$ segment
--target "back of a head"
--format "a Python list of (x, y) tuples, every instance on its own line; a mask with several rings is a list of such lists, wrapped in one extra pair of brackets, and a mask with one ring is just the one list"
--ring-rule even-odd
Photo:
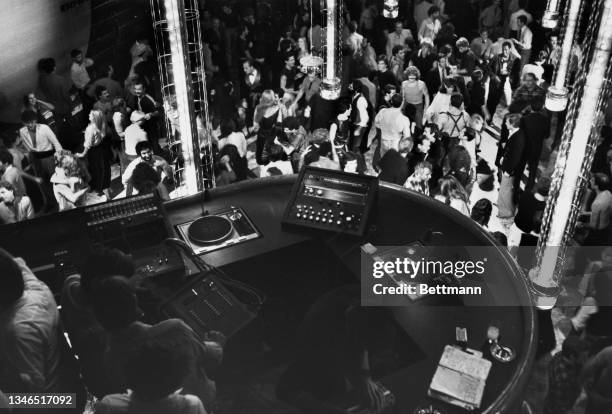
[(395, 108), (399, 108), (401, 107), (403, 103), (403, 99), (401, 95), (397, 93), (392, 96), (390, 101), (391, 105)]
[(270, 161), (274, 162), (279, 161), (283, 161), (287, 159), (286, 153), (285, 152), (282, 146), (274, 144), (270, 149)]
[(451, 95), (450, 102), (451, 106), (452, 106), (458, 109), (461, 109), (461, 107), (464, 101), (463, 96), (459, 93), (453, 93), (455, 94)]
[(134, 262), (130, 256), (115, 248), (108, 248), (104, 246), (97, 245), (90, 253), (81, 273), (81, 288), (86, 294), (91, 295), (93, 291), (93, 286), (101, 279), (115, 275), (119, 276), (130, 277), (134, 274), (135, 270)]
[(547, 177), (541, 177), (537, 182), (535, 186), (535, 192), (545, 197), (547, 197), (549, 193), (551, 184), (551, 178)]
[(492, 204), (490, 200), (483, 198), (476, 202), (472, 209), (471, 214), (471, 218), (478, 223), (482, 225), (487, 225), (489, 221), (492, 211)]
[(92, 300), (94, 313), (97, 320), (103, 328), (109, 332), (115, 332), (125, 328), (138, 319), (140, 315), (137, 299), (135, 293), (128, 280), (122, 276), (112, 276), (101, 280), (95, 284), (92, 294)]
[(610, 190), (611, 190), (610, 182), (610, 178), (606, 174), (602, 173), (594, 173), (593, 176), (595, 183), (595, 184), (601, 191)]
[(143, 162), (136, 165), (131, 176), (130, 181), (133, 187), (137, 190), (139, 194), (148, 194), (154, 192), (161, 181), (161, 178), (152, 166), (144, 162)]
[(181, 348), (174, 345), (173, 341), (156, 340), (149, 343), (145, 343), (133, 350), (126, 364), (126, 386), (133, 391), (135, 397), (141, 401), (154, 401), (159, 400), (171, 394), (182, 387), (184, 380), (192, 370), (190, 358)]
[(21, 270), (19, 266), (15, 261), (12, 255), (0, 247), (0, 270), (2, 268), (0, 280), (0, 310), (12, 304), (21, 298), (24, 292), (25, 286)]

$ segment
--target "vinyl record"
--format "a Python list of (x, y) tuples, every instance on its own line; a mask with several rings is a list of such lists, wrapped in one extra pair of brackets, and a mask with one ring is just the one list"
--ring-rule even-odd
[(194, 221), (188, 228), (188, 237), (192, 242), (205, 245), (220, 243), (228, 239), (233, 234), (233, 226), (230, 220), (224, 217), (212, 215), (200, 218)]

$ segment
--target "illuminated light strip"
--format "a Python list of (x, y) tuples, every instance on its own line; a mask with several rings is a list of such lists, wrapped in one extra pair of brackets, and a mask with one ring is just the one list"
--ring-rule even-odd
[(548, 0), (546, 9), (542, 19), (542, 26), (548, 29), (552, 29), (556, 28), (559, 24), (559, 12), (560, 0)]
[(203, 189), (203, 181), (201, 177), (200, 161), (195, 158), (199, 151), (199, 145), (193, 145), (198, 141), (191, 89), (191, 73), (185, 51), (186, 39), (183, 32), (184, 26), (181, 22), (184, 18), (184, 0), (164, 0), (165, 11), (170, 47), (172, 66), (172, 75), (176, 99), (179, 122), (182, 151), (184, 165), (183, 170), (183, 185), (187, 195), (195, 194)]
[[(612, 46), (612, 0), (605, 0), (600, 12), (599, 29), (592, 58), (588, 66), (588, 70), (580, 102), (576, 110), (576, 119), (572, 129), (564, 131), (563, 144), (570, 146), (566, 157), (561, 152), (557, 160), (551, 186), (551, 194), (548, 198), (543, 220), (543, 228), (538, 247), (538, 264), (528, 273), (533, 283), (536, 305), (541, 308), (550, 309), (556, 302), (563, 270), (565, 246), (575, 227), (577, 215), (575, 203), (571, 202), (582, 189), (582, 177), (588, 174), (593, 157), (592, 147), (599, 134), (597, 129), (598, 121), (610, 95), (610, 90), (607, 84)], [(573, 110), (568, 117), (574, 114)]]
[(336, 50), (337, 23), (338, 19), (337, 12), (337, 5), (336, 0), (326, 0), (327, 15), (326, 36), (326, 75), (321, 85), (321, 97), (328, 100), (338, 99), (341, 91), (341, 86), (339, 78), (336, 75)]

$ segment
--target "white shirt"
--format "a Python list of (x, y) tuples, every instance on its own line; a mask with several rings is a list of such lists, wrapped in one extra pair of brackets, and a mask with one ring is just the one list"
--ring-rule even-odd
[(85, 58), (81, 64), (74, 62), (72, 63), (70, 71), (70, 75), (73, 82), (77, 88), (82, 89), (90, 82), (90, 78), (86, 68), (93, 65), (93, 59)]
[(225, 146), (229, 144), (236, 146), (240, 157), (245, 157), (247, 152), (247, 144), (245, 136), (242, 132), (234, 132), (227, 136), (223, 138), (218, 141), (218, 149), (221, 150)]
[(354, 32), (349, 35), (346, 40), (346, 44), (350, 46), (354, 54), (355, 53), (357, 52), (361, 49), (363, 40), (363, 36), (360, 34), (356, 32)]
[(428, 18), (423, 21), (421, 25), (418, 34), (418, 38), (420, 42), (427, 37), (433, 41), (441, 28), (441, 22), (437, 19), (433, 20), (430, 18)]
[(364, 128), (368, 125), (369, 117), (367, 109), (367, 104), (368, 106), (367, 100), (363, 95), (359, 95), (356, 99), (357, 100), (356, 105), (357, 109), (359, 113), (359, 118), (360, 122), (356, 125)]
[(544, 73), (544, 68), (541, 66), (534, 64), (526, 64), (523, 68), (521, 73), (521, 77), (527, 73), (533, 73), (536, 77), (538, 83), (540, 82)]
[(522, 48), (526, 50), (530, 50), (532, 46), (532, 40), (533, 36), (532, 32), (527, 26), (523, 26), (519, 34), (519, 43)]
[(292, 165), (290, 161), (275, 161), (271, 162), (264, 166), (260, 166), (260, 177), (268, 177), (268, 169), (275, 167), (279, 169), (283, 175), (289, 175), (294, 174)]
[(402, 139), (400, 138), (411, 137), (411, 123), (408, 117), (407, 117), (402, 113), (400, 108), (382, 108), (375, 118), (375, 126), (381, 130), (381, 140), (398, 141)]
[(40, 152), (52, 151), (53, 150), (58, 151), (62, 149), (62, 147), (52, 130), (46, 124), (37, 124), (35, 133), (36, 139), (36, 145), (34, 145), (29, 131), (25, 126), (20, 129), (19, 134), (19, 138), (25, 147), (27, 151)]
[[(149, 164), (156, 170), (160, 169), (162, 170), (161, 177), (162, 182), (167, 175), (171, 174), (172, 167), (161, 157), (153, 154), (153, 164)], [(145, 161), (139, 156), (131, 162), (126, 168), (122, 176), (122, 182), (125, 186), (129, 182), (135, 169), (137, 165)]]
[(124, 137), (125, 143), (125, 154), (127, 155), (134, 156), (138, 155), (135, 148), (137, 143), (140, 142), (147, 141), (147, 134), (138, 124), (134, 123), (126, 128)]

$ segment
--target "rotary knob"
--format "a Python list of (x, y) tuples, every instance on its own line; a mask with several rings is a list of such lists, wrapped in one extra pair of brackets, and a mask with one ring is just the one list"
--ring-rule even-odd
[(316, 193), (318, 196), (322, 196), (323, 195), (323, 191), (322, 189), (318, 189), (317, 191), (316, 189)]

